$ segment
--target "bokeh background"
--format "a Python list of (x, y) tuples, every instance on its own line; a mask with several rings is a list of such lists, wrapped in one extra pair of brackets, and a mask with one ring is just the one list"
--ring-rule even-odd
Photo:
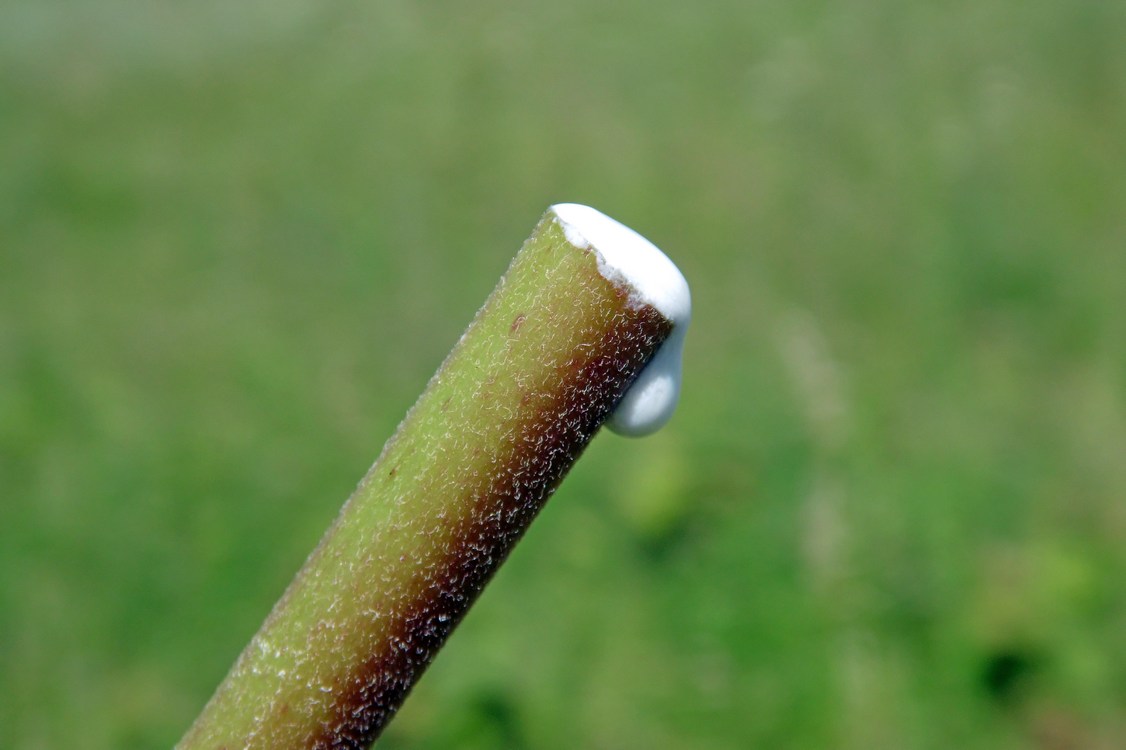
[(550, 202), (586, 201), (642, 231), (675, 258), (694, 287), (682, 409), (665, 431), (641, 442), (600, 435), (387, 731), (382, 748), (1121, 748), (1126, 741), (1126, 9), (1122, 0), (579, 1), (568, 3), (263, 0), (133, 3), (122, 0), (2, 0), (0, 13), (0, 744), (16, 749), (170, 747), (190, 723)]

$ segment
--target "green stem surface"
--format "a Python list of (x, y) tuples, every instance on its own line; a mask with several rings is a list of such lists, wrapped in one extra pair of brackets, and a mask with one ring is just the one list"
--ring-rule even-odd
[(653, 307), (636, 301), (623, 283), (603, 277), (594, 251), (572, 246), (549, 211), (315, 550), (178, 747), (182, 750), (232, 748), (362, 748), (374, 741), (446, 639), (673, 325)]

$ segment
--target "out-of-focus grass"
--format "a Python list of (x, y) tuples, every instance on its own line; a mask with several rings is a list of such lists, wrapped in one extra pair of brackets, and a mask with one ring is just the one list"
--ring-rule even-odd
[(185, 5), (6, 0), (0, 9), (0, 729), (5, 747), (167, 747), (184, 731), (549, 202), (588, 201), (646, 233), (674, 257), (692, 281), (696, 305), (682, 409), (668, 430), (644, 442), (599, 437), (386, 734), (386, 748), (919, 748), (1119, 748), (1126, 739), (1126, 4), (1114, 0), (623, 3), (197, 2)]

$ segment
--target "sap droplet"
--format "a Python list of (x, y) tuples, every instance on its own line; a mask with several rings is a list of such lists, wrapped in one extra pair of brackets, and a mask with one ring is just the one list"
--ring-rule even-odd
[(604, 277), (629, 287), (637, 300), (655, 308), (673, 324), (672, 332), (627, 391), (607, 423), (611, 430), (624, 436), (644, 436), (656, 431), (670, 419), (678, 402), (681, 380), (684, 336), (691, 317), (691, 297), (687, 281), (673, 262), (652, 243), (633, 230), (591, 207), (579, 204), (558, 204), (552, 207), (568, 241), (577, 247), (593, 249), (598, 257), (599, 269)]

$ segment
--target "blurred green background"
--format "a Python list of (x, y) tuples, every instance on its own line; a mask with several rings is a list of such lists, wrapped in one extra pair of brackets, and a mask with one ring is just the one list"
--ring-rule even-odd
[(550, 202), (585, 201), (640, 230), (668, 252), (691, 280), (696, 305), (681, 410), (664, 432), (640, 442), (600, 435), (415, 692), (383, 741), (382, 748), (1122, 748), (1126, 737), (1126, 6), (1121, 0), (783, 1), (564, 3), (263, 0), (172, 2), (3, 0), (0, 13), (0, 744), (14, 748), (148, 748), (171, 746), (195, 716)]

